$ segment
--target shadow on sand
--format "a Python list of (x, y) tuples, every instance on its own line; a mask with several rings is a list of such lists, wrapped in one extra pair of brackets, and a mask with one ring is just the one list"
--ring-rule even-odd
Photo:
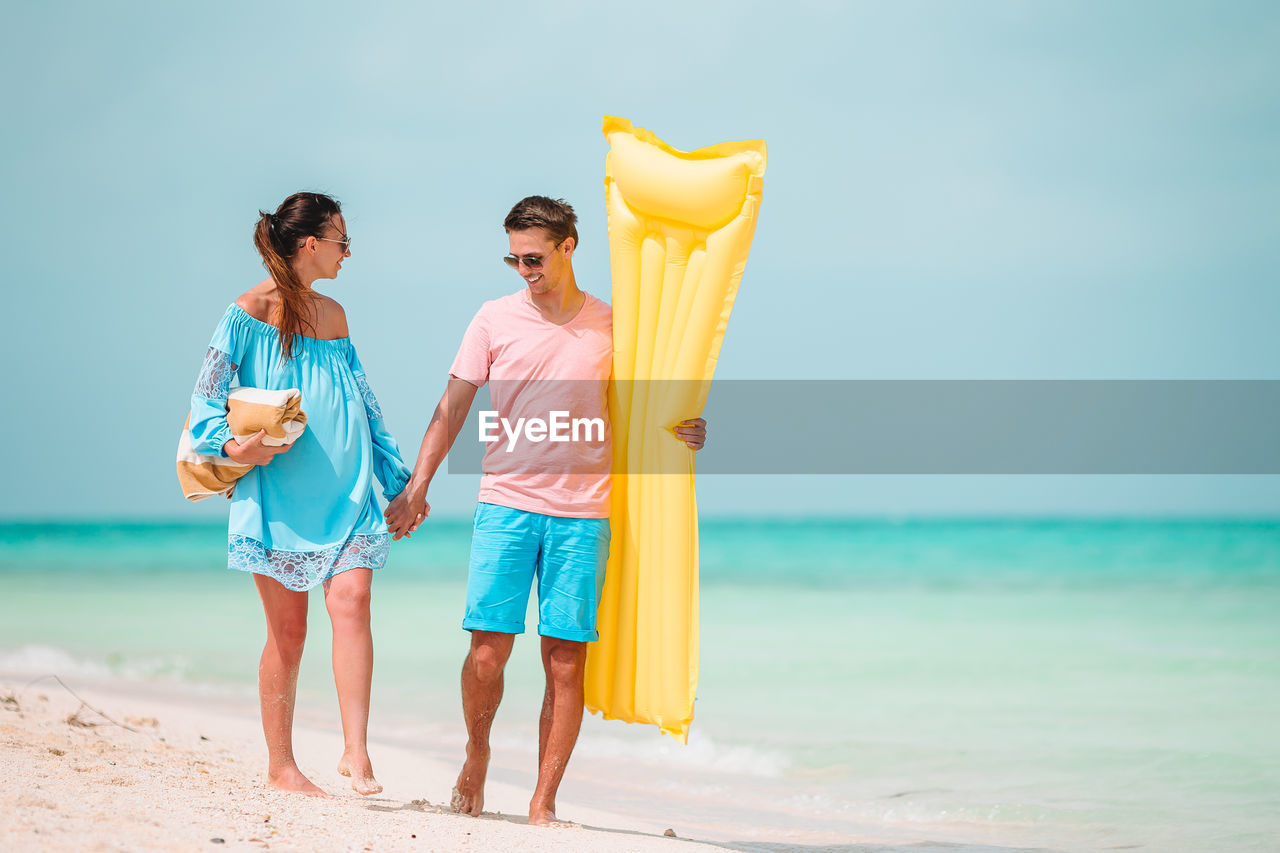
[[(745, 853), (1065, 853), (1052, 848), (1032, 847), (1018, 847), (938, 841), (913, 842), (900, 844), (872, 843), (860, 844), (806, 845), (784, 842), (756, 841), (721, 841), (679, 836), (672, 836), (584, 824), (573, 824), (592, 831), (625, 836), (657, 838), (670, 838), (674, 841), (688, 841)], [(393, 806), (370, 802), (366, 806), (369, 810), (387, 812), (414, 811), (430, 814), (454, 814), (447, 806), (433, 804), (425, 800), (415, 800)], [(479, 820), (499, 820), (518, 825), (528, 825), (528, 816), (491, 812), (483, 812)], [(1105, 850), (1137, 849), (1142, 845), (1125, 845)]]

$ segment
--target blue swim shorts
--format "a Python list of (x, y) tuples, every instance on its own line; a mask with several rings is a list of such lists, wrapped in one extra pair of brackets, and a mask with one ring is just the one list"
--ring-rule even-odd
[(475, 512), (463, 629), (518, 634), (524, 632), (526, 611), (533, 579), (538, 583), (540, 635), (582, 642), (597, 641), (597, 613), (609, 549), (610, 533), (609, 519), (557, 517), (480, 502)]

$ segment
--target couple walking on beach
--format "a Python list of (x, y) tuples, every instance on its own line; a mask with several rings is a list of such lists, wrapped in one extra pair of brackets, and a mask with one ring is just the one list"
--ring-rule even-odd
[[(340, 205), (324, 194), (298, 192), (258, 219), (253, 241), (270, 275), (229, 306), (213, 336), (193, 392), (189, 424), (194, 450), (254, 466), (234, 487), (229, 517), (229, 568), (252, 572), (265, 611), (267, 635), (258, 674), (270, 785), (286, 790), (326, 797), (298, 768), (292, 749), (292, 728), (298, 671), (306, 634), (308, 591), (321, 583), (333, 630), (333, 667), (345, 740), (338, 768), (364, 796), (380, 792), (366, 747), (373, 655), (370, 610), (372, 573), (385, 565), (391, 539), (413, 534), (429, 513), (428, 488), (469, 413), (478, 389), (487, 383), (499, 417), (547, 407), (546, 387), (570, 388), (572, 414), (608, 425), (607, 387), (612, 357), (612, 315), (610, 306), (578, 288), (571, 263), (577, 245), (576, 214), (567, 203), (536, 195), (517, 202), (504, 221), (510, 253), (503, 259), (525, 281), (521, 291), (483, 304), (467, 329), (412, 471), (404, 463), (350, 340), (343, 308), (311, 288), (318, 279), (335, 279), (352, 249)], [(490, 754), (489, 731), (503, 691), (503, 671), (523, 621), (532, 583), (538, 582), (539, 620), (546, 688), (539, 726), (538, 778), (529, 806), (530, 824), (554, 825), (556, 794), (582, 723), (586, 643), (597, 639), (596, 613), (609, 547), (609, 435), (557, 447), (554, 466), (512, 464), (496, 442), (486, 452), (473, 534), (463, 626), (472, 635), (462, 672), (462, 704), (468, 736), (466, 756), (451, 798), (455, 812), (480, 815)], [(263, 444), (263, 433), (237, 441), (226, 422), (227, 394), (234, 385), (301, 391), (307, 429), (295, 443), (277, 448)], [(695, 417), (675, 428), (676, 435), (695, 451), (705, 443), (705, 422)], [(389, 503), (382, 513), (372, 490), (375, 477)]]

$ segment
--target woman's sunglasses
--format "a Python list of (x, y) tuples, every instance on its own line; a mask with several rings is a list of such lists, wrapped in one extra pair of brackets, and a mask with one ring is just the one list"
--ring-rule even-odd
[(322, 238), (318, 237), (317, 240), (338, 243), (342, 245), (344, 253), (349, 252), (352, 240), (349, 236), (342, 239)]

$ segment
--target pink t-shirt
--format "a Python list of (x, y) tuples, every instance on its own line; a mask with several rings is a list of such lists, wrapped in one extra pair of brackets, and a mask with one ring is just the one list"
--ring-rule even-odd
[(607, 393), (612, 360), (612, 312), (610, 306), (589, 294), (577, 315), (561, 327), (547, 321), (532, 303), (526, 289), (483, 304), (465, 333), (449, 374), (479, 387), (488, 383), (496, 416), (481, 414), (481, 425), (492, 439), (484, 453), (479, 501), (560, 517), (608, 518), (611, 448)]

